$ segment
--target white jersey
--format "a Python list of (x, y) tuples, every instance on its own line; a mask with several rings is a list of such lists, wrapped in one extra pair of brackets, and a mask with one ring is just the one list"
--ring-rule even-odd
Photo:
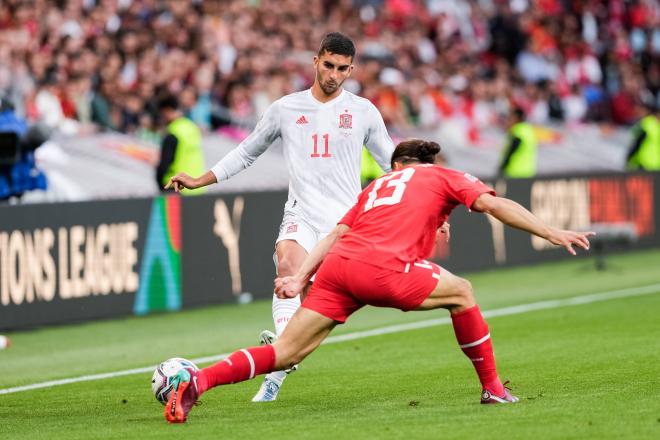
[(362, 149), (365, 144), (384, 171), (390, 171), (390, 161), (394, 146), (379, 112), (371, 102), (344, 90), (333, 100), (323, 103), (316, 100), (309, 89), (304, 91), (287, 95), (271, 104), (251, 134), (211, 169), (218, 181), (225, 180), (251, 165), (277, 138), (281, 137), (290, 178), (288, 199), (284, 210), (295, 213), (320, 232), (329, 232), (356, 201), (361, 189), (360, 177)]

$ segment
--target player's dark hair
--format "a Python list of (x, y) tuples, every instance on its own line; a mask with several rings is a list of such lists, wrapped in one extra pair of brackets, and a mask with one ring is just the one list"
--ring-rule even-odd
[(326, 52), (339, 55), (350, 56), (352, 60), (355, 56), (356, 51), (355, 46), (352, 40), (344, 34), (337, 32), (333, 32), (326, 35), (322, 41), (318, 52), (318, 56), (322, 55)]
[(391, 162), (392, 169), (394, 167), (395, 161), (402, 164), (417, 163), (427, 163), (431, 164), (435, 163), (436, 155), (442, 150), (438, 143), (431, 141), (427, 141), (419, 139), (413, 139), (406, 141), (400, 142), (396, 147), (392, 155)]
[(177, 110), (179, 107), (179, 102), (176, 96), (172, 94), (167, 94), (159, 98), (158, 103), (158, 109), (161, 110), (166, 109)]

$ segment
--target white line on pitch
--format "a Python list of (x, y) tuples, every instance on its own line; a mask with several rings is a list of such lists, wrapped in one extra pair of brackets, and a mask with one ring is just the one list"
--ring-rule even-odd
[[(586, 304), (614, 299), (652, 294), (660, 292), (660, 283), (650, 285), (585, 295), (562, 299), (543, 301), (484, 311), (483, 314), (485, 318), (513, 315), (534, 311)], [(451, 323), (451, 317), (440, 318), (409, 323), (388, 326), (364, 331), (359, 331), (341, 335), (329, 336), (322, 344), (329, 344), (355, 340), (363, 338), (437, 326)], [(136, 374), (151, 373), (156, 366), (149, 366), (140, 368), (55, 380), (8, 388), (0, 390), (0, 395), (52, 387), (74, 383), (107, 379)], [(199, 364), (217, 361), (225, 358), (231, 353), (222, 354), (192, 359), (192, 361)]]

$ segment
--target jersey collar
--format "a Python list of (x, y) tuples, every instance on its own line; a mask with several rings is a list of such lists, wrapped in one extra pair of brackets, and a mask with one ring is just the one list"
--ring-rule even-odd
[(343, 98), (345, 94), (345, 91), (342, 86), (341, 93), (334, 98), (329, 101), (325, 102), (326, 103), (321, 102), (314, 97), (311, 91), (311, 88), (307, 90), (307, 94), (309, 97), (316, 105), (321, 106), (326, 106), (330, 104), (338, 102)]

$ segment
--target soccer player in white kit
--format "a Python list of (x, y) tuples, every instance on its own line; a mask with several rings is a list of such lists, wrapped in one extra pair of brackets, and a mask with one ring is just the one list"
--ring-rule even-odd
[[(249, 136), (202, 176), (195, 178), (182, 173), (171, 178), (166, 187), (178, 191), (182, 188), (194, 189), (228, 179), (249, 166), (278, 138), (282, 138), (284, 155), (290, 177), (289, 190), (275, 251), (278, 277), (294, 275), (314, 246), (330, 232), (349, 208), (354, 205), (361, 190), (360, 175), (362, 149), (365, 144), (384, 171), (390, 172), (390, 160), (394, 147), (379, 111), (370, 101), (343, 90), (342, 85), (352, 72), (355, 49), (353, 42), (345, 35), (336, 32), (326, 35), (314, 60), (316, 75), (311, 89), (287, 95), (272, 103)], [(272, 310), (276, 333), (280, 335), (301, 303), (300, 298), (280, 299), (274, 296)], [(287, 374), (280, 371), (268, 374), (253, 401), (274, 401)], [(267, 331), (261, 337), (268, 340)]]

